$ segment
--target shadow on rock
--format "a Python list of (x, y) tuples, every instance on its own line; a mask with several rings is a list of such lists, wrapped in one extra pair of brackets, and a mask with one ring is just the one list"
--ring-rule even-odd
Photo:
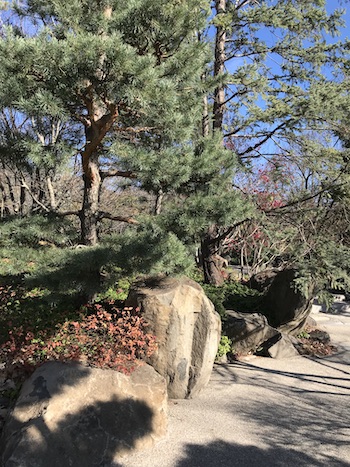
[(103, 466), (114, 467), (119, 466), (118, 459), (130, 450), (136, 447), (143, 438), (152, 431), (153, 412), (145, 403), (131, 399), (115, 400), (87, 406), (81, 412), (68, 415), (53, 426), (50, 420), (46, 420), (45, 414), (34, 419), (28, 424), (22, 425), (21, 420), (17, 420), (17, 428), (8, 439), (3, 454), (3, 467), (18, 465), (29, 467), (59, 467), (73, 465), (77, 467)]
[(23, 386), (18, 400), (5, 425), (0, 443), (1, 467), (21, 466), (26, 467), (61, 467), (66, 466), (83, 467), (104, 466), (109, 467), (117, 465), (121, 456), (131, 450), (149, 447), (159, 438), (165, 435), (167, 422), (166, 409), (166, 381), (148, 365), (140, 365), (132, 374), (127, 375), (110, 370), (88, 368), (78, 364), (68, 364), (57, 362), (49, 362), (38, 369)]

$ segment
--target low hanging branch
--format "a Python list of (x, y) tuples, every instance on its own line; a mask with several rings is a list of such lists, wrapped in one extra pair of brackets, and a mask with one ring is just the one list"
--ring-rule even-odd
[[(127, 223), (133, 225), (139, 225), (139, 222), (135, 219), (131, 217), (119, 216), (114, 215), (110, 213), (102, 211), (101, 210), (98, 214), (98, 220), (108, 219), (114, 221)], [(81, 215), (81, 211), (75, 211), (77, 210), (73, 211), (66, 211), (62, 212), (52, 211), (56, 216), (63, 217), (73, 215), (80, 217)]]
[(136, 179), (137, 177), (137, 175), (131, 171), (111, 170), (107, 170), (109, 171), (100, 171), (100, 175), (102, 180), (109, 177), (121, 177), (125, 178)]
[(139, 225), (139, 222), (135, 219), (131, 217), (117, 216), (114, 215), (110, 213), (102, 211), (100, 211), (98, 215), (98, 220), (107, 219), (114, 221), (123, 222), (130, 224), (137, 225)]

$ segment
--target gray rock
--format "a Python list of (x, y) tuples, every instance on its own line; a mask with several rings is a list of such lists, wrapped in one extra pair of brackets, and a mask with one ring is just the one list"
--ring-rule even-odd
[(227, 310), (227, 320), (225, 324), (225, 331), (228, 337), (232, 340), (234, 349), (239, 354), (247, 354), (251, 352), (255, 352), (262, 344), (280, 333), (269, 325), (266, 317), (259, 313), (244, 313), (231, 310)]
[(168, 394), (170, 398), (179, 399), (194, 397), (209, 381), (220, 339), (221, 327), (221, 320), (213, 305), (204, 293), (203, 289), (195, 282), (185, 277), (177, 279), (163, 277), (136, 283), (131, 289), (127, 302), (127, 306), (140, 306), (143, 315), (149, 324), (148, 331), (156, 336), (159, 350), (147, 361), (167, 380)]
[(139, 367), (129, 376), (113, 371), (85, 367), (79, 364), (66, 364), (58, 362), (51, 362), (40, 367), (24, 385), (16, 404), (4, 427), (0, 445), (2, 467), (61, 467), (65, 466), (84, 467), (110, 465), (131, 450), (150, 446), (158, 439), (165, 435), (167, 422), (167, 397), (165, 380), (149, 366), (145, 364)]
[(279, 340), (269, 347), (268, 347), (267, 351), (270, 357), (277, 359), (281, 359), (292, 358), (300, 355), (297, 350), (294, 346), (289, 336), (285, 334), (281, 334)]
[(269, 270), (259, 273), (252, 279), (251, 284), (252, 287), (264, 292), (263, 302), (263, 306), (266, 311), (265, 314), (270, 325), (276, 328), (281, 332), (296, 335), (301, 331), (310, 312), (313, 299), (315, 295), (315, 284), (309, 284), (308, 297), (307, 299), (301, 291), (297, 289), (294, 282), (296, 277), (296, 272), (292, 269), (280, 270), (282, 271), (275, 270), (269, 271)]
[(305, 326), (314, 327), (318, 326), (317, 325), (317, 323), (315, 319), (309, 315), (306, 319), (305, 322)]

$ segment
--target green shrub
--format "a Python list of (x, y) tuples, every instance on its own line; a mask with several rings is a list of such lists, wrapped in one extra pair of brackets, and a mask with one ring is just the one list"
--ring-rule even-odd
[(261, 300), (262, 294), (257, 291), (250, 288), (237, 282), (228, 282), (219, 287), (207, 284), (203, 284), (203, 288), (205, 292), (214, 305), (216, 310), (224, 321), (226, 317), (226, 310), (230, 309), (241, 312), (252, 312), (259, 311), (261, 307)]
[(303, 330), (297, 335), (297, 338), (302, 339), (308, 339), (310, 338), (310, 334), (307, 331)]
[(223, 304), (225, 300), (225, 290), (226, 292), (225, 286), (217, 287), (213, 285), (209, 284), (202, 284), (204, 291), (208, 297), (212, 302), (214, 306), (216, 311), (220, 314), (221, 319), (224, 320), (226, 319), (226, 312), (225, 308)]
[(220, 341), (217, 353), (217, 358), (220, 358), (226, 355), (231, 352), (232, 352), (232, 341), (228, 336), (224, 335), (222, 335)]
[(26, 287), (23, 282), (18, 283), (14, 282), (0, 286), (0, 344), (9, 339), (9, 331), (19, 327), (30, 328), (36, 332), (47, 330), (48, 331), (54, 330), (56, 325), (63, 322), (67, 319), (72, 319), (76, 318), (78, 304), (74, 297), (65, 296), (56, 301), (52, 301), (54, 298), (48, 289), (40, 288), (32, 288)]
[(121, 303), (125, 301), (128, 295), (132, 281), (132, 279), (128, 277), (120, 279), (116, 281), (114, 285), (109, 287), (108, 289), (102, 292), (96, 297), (95, 302), (108, 301), (112, 301), (116, 302)]

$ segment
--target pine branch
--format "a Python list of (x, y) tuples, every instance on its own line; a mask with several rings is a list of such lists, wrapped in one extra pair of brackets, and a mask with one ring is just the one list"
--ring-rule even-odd
[[(240, 157), (244, 156), (246, 154), (255, 150), (260, 146), (266, 142), (277, 132), (288, 124), (290, 120), (286, 120), (269, 132), (267, 133), (265, 137), (260, 140), (254, 145), (249, 147), (243, 151), (236, 154)], [(231, 136), (231, 135), (235, 133), (230, 133), (225, 135), (225, 137)]]
[(249, 217), (229, 227), (221, 234), (212, 239), (207, 243), (212, 244), (219, 242), (223, 240), (229, 235), (238, 227), (249, 221), (253, 220), (251, 219), (253, 218)]

